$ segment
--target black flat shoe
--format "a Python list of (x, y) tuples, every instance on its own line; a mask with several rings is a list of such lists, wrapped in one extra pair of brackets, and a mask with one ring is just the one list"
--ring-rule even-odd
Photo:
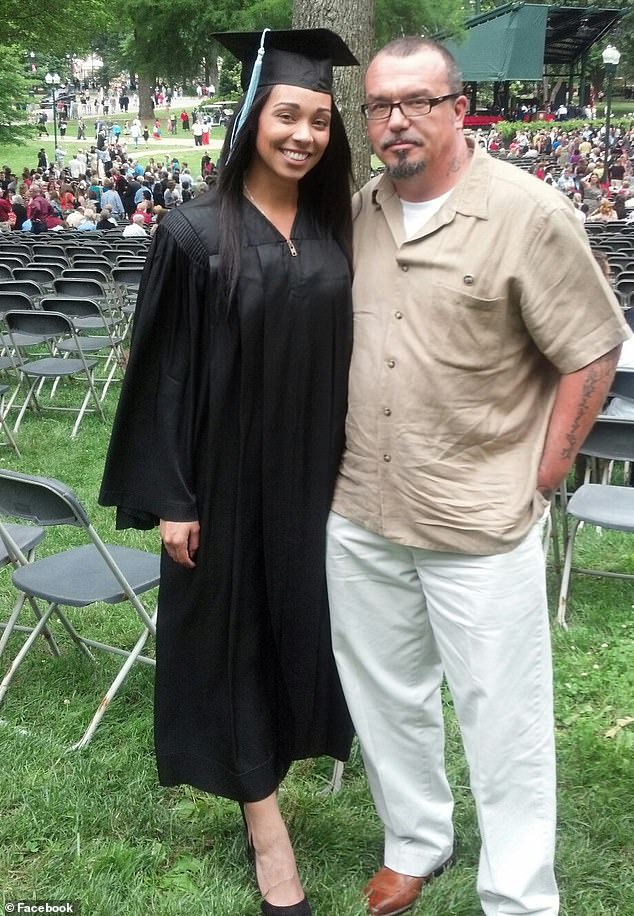
[(261, 909), (263, 916), (313, 916), (311, 908), (307, 898), (305, 896), (300, 902), (290, 906), (275, 906), (263, 899), (261, 903)]

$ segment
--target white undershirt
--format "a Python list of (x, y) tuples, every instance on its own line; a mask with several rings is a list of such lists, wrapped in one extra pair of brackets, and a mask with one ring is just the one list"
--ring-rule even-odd
[(440, 196), (430, 200), (422, 202), (410, 202), (401, 199), (401, 203), (405, 233), (406, 238), (409, 239), (425, 225), (431, 218), (442, 206), (452, 192), (453, 189)]

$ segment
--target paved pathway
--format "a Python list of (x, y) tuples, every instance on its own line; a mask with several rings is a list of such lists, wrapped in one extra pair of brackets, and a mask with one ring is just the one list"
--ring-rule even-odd
[[(127, 137), (127, 153), (132, 158), (144, 158), (158, 154), (171, 156), (173, 152), (192, 151), (191, 158), (194, 159), (194, 152), (201, 157), (207, 151), (219, 151), (224, 140), (211, 137), (208, 147), (195, 145), (191, 131), (185, 132), (180, 129), (179, 113), (184, 109), (190, 113), (201, 101), (193, 98), (179, 98), (170, 110), (170, 114), (176, 114), (178, 129), (177, 135), (168, 134), (165, 127), (162, 139), (156, 140), (150, 137), (146, 145), (141, 137), (137, 148)], [(90, 147), (96, 143), (93, 133), (95, 115), (86, 115), (84, 119), (86, 126), (86, 140), (76, 140), (76, 124), (72, 121), (66, 136), (62, 138), (58, 135), (59, 145), (67, 152), (66, 163), (76, 149)], [(39, 138), (51, 159), (54, 145), (54, 136), (52, 123), (48, 122), (49, 137), (44, 135)], [(116, 112), (116, 117), (108, 115), (105, 120), (116, 121), (123, 127), (125, 120), (132, 120), (136, 114), (135, 110), (127, 112)], [(156, 113), (162, 122), (169, 116), (166, 108), (157, 108)], [(146, 119), (143, 123), (151, 127), (153, 119)]]

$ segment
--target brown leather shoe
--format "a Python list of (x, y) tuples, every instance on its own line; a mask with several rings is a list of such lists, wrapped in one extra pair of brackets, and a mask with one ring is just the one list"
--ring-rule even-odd
[(368, 899), (368, 909), (371, 916), (397, 916), (409, 910), (416, 902), (424, 886), (428, 884), (433, 878), (439, 876), (451, 862), (451, 858), (427, 876), (417, 877), (406, 875), (396, 872), (385, 866), (378, 871), (368, 883), (363, 892)]

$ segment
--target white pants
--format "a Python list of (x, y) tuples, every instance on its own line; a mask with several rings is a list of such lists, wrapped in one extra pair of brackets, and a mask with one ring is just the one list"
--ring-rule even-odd
[(385, 864), (397, 872), (418, 876), (427, 875), (448, 858), (453, 848), (452, 797), (444, 770), (444, 739), (440, 689), (443, 673), (451, 690), (466, 753), (482, 842), (477, 890), (486, 916), (556, 916), (559, 906), (553, 867), (555, 828), (555, 762), (550, 639), (545, 588), (544, 560), (538, 524), (512, 552), (493, 556), (474, 556), (432, 551), (395, 544), (332, 513), (328, 525), (327, 570), (335, 657), (351, 714), (359, 738), (374, 800), (385, 829)]

